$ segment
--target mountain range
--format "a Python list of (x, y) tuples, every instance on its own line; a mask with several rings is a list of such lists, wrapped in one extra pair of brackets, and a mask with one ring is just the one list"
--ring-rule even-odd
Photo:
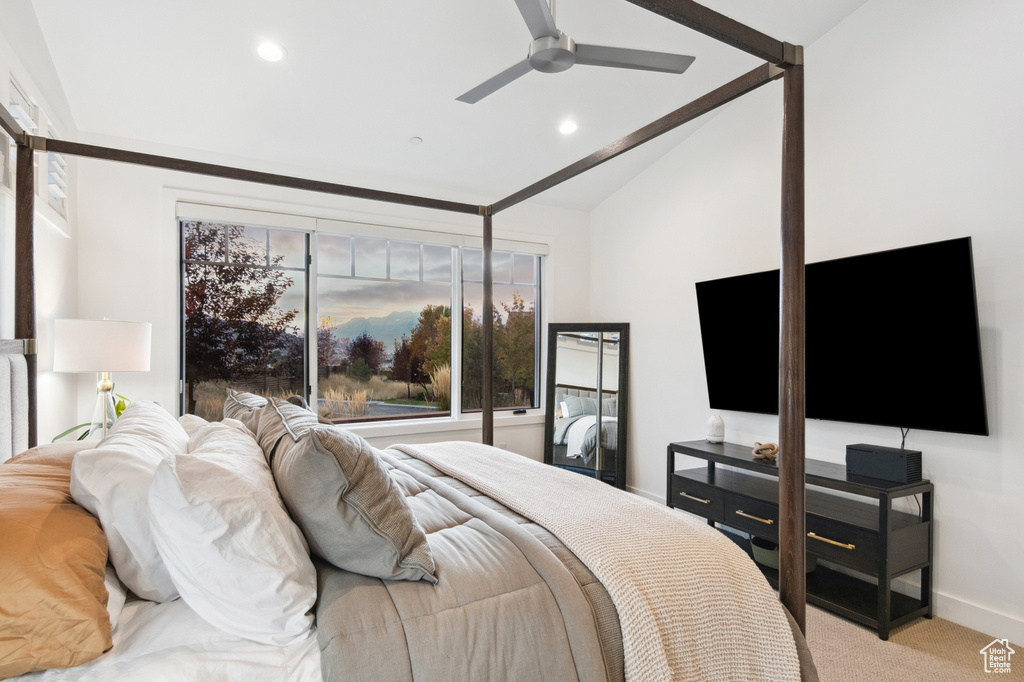
[(395, 341), (400, 340), (403, 335), (411, 337), (412, 331), (418, 323), (419, 313), (412, 311), (395, 311), (384, 317), (363, 317), (353, 318), (347, 322), (336, 327), (333, 332), (334, 337), (352, 339), (365, 332), (374, 339), (383, 342), (388, 352), (393, 351)]

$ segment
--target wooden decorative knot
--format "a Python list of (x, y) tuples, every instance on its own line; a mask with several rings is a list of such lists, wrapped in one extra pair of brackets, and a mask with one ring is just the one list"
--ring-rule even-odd
[(755, 442), (755, 446), (752, 451), (752, 453), (756, 459), (775, 462), (779, 451), (778, 445), (774, 443), (763, 443)]

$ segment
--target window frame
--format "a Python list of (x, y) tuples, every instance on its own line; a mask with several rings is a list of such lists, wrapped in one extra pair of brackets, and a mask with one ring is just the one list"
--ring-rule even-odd
[[(216, 199), (209, 201), (203, 192), (189, 192), (172, 198), (174, 220), (179, 233), (179, 412), (184, 414), (185, 381), (184, 332), (184, 250), (181, 223), (188, 220), (296, 230), (309, 233), (309, 255), (306, 267), (306, 380), (307, 400), (317, 395), (316, 347), (317, 295), (317, 258), (316, 239), (319, 234), (339, 234), (433, 245), (482, 249), (482, 238), (476, 229), (455, 224), (439, 224), (389, 217), (389, 224), (369, 222), (361, 214), (353, 218), (321, 217), (297, 211), (295, 205), (266, 202), (259, 208), (228, 206)], [(360, 422), (353, 422), (348, 426), (359, 432), (376, 435), (475, 429), (481, 418), (480, 411), (463, 412), (461, 389), (462, 345), (462, 315), (453, 313), (463, 310), (462, 248), (454, 248), (452, 263), (452, 393), (450, 414), (444, 416)], [(550, 244), (546, 239), (531, 235), (524, 239), (494, 238), (493, 250), (527, 254), (538, 257), (534, 339), (535, 406), (525, 409), (535, 419), (543, 418), (545, 345), (541, 342), (550, 304), (547, 277)], [(510, 413), (522, 408), (510, 408), (495, 411)]]
[[(187, 413), (186, 352), (186, 333), (185, 290), (187, 279), (186, 266), (191, 263), (221, 267), (230, 267), (275, 270), (286, 272), (302, 273), (301, 279), (304, 288), (303, 301), (303, 321), (301, 328), (304, 337), (302, 371), (302, 384), (307, 397), (310, 384), (310, 361), (309, 357), (311, 328), (309, 312), (310, 306), (310, 262), (311, 234), (304, 230), (243, 221), (215, 219), (206, 219), (178, 216), (177, 221), (179, 252), (179, 361), (179, 383), (178, 412), (183, 415)], [(207, 261), (196, 259), (186, 259), (185, 246), (185, 224), (192, 221), (208, 224), (231, 226), (239, 225), (248, 228), (266, 229), (265, 242), (267, 250), (267, 265), (233, 263), (230, 259), (230, 234), (225, 230), (224, 261)], [(270, 230), (298, 232), (304, 236), (305, 258), (302, 267), (286, 266), (276, 267), (269, 265), (270, 253)]]

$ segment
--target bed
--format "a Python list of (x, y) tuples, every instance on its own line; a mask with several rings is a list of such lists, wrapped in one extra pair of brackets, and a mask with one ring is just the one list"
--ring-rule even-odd
[(554, 448), (552, 461), (556, 465), (575, 469), (598, 470), (602, 471), (614, 466), (614, 459), (606, 461), (607, 452), (615, 452), (618, 442), (618, 412), (617, 393), (613, 391), (602, 391), (600, 440), (598, 440), (598, 402), (596, 389), (558, 384), (555, 388), (555, 414), (553, 438)]
[(494, 680), (816, 679), (804, 639), (755, 566), (739, 548), (702, 522), (607, 485), (473, 442), (396, 446), (380, 451), (342, 427), (319, 424), (315, 414), (290, 403), (237, 393), (226, 402), (224, 421), (208, 423), (192, 415), (176, 420), (155, 403), (133, 403), (102, 442), (52, 444), (26, 451), (0, 466), (1, 629), (10, 636), (0, 640), (0, 678), (19, 673), (18, 680)]
[[(805, 398), (803, 369), (804, 317), (804, 158), (803, 86), (804, 60), (802, 47), (775, 39), (688, 0), (629, 0), (635, 4), (755, 56), (763, 64), (594, 153), (506, 197), (487, 204), (471, 204), (332, 183), (111, 148), (34, 135), (23, 129), (6, 108), (0, 107), (0, 125), (17, 147), (15, 239), (15, 335), (29, 345), (24, 352), (27, 370), (28, 446), (37, 443), (36, 361), (34, 344), (37, 332), (35, 303), (34, 250), (35, 153), (53, 152), (70, 156), (101, 159), (280, 187), (400, 204), (427, 210), (440, 210), (482, 217), (483, 264), (483, 310), (492, 306), (492, 277), (490, 266), (493, 241), (493, 216), (721, 106), (780, 78), (784, 86), (783, 108), (781, 265), (780, 384), (779, 436), (781, 449), (790, 454), (780, 463), (780, 599), (801, 631), (805, 623), (804, 522), (804, 410)], [(627, 534), (646, 527), (635, 519), (660, 518), (667, 511), (658, 505), (620, 509), (617, 502), (605, 498), (607, 486), (590, 480), (591, 489), (564, 499), (576, 501), (579, 507), (553, 511), (540, 503), (544, 477), (567, 486), (582, 485), (585, 477), (573, 476), (582, 481), (569, 481), (554, 467), (528, 472), (503, 471), (502, 485), (492, 489), (483, 472), (508, 458), (490, 449), (479, 450), (462, 463), (475, 473), (443, 469), (442, 465), (453, 453), (434, 459), (421, 448), (418, 453), (447, 476), (486, 493), (484, 507), (498, 503), (544, 528), (578, 556), (608, 592), (622, 626), (624, 673), (627, 679), (667, 679), (684, 675), (698, 679), (782, 679), (795, 677), (793, 665), (802, 661), (787, 647), (802, 644), (802, 636), (790, 637), (790, 624), (779, 618), (778, 603), (759, 575), (752, 574), (749, 559), (742, 560), (725, 545), (720, 545), (723, 554), (695, 550), (688, 541), (716, 544), (703, 525), (699, 531), (676, 515), (672, 532), (660, 537), (644, 537), (645, 544), (635, 541), (629, 550), (620, 550), (617, 561), (606, 562), (607, 556), (590, 554), (591, 547), (601, 548), (622, 543), (612, 538), (613, 533)], [(7, 489), (0, 497), (0, 519), (15, 513), (8, 507), (16, 502), (26, 507), (17, 514), (52, 508), (69, 517), (69, 534), (37, 533), (38, 549), (45, 546), (58, 554), (38, 563), (57, 574), (58, 569), (76, 568), (85, 571), (60, 582), (49, 581), (56, 596), (54, 614), (63, 611), (73, 601), (62, 596), (64, 587), (91, 584), (93, 597), (83, 597), (73, 602), (92, 611), (92, 620), (84, 619), (70, 631), (77, 635), (59, 648), (72, 659), (75, 671), (30, 673), (47, 679), (112, 679), (103, 666), (123, 665), (125, 650), (148, 658), (163, 650), (169, 655), (163, 668), (146, 670), (146, 679), (180, 679), (174, 673), (196, 670), (187, 665), (211, 665), (190, 676), (199, 679), (259, 679), (248, 672), (223, 672), (216, 666), (225, 661), (223, 623), (212, 633), (222, 640), (213, 641), (201, 633), (211, 631), (201, 623), (211, 624), (247, 604), (247, 598), (220, 603), (220, 609), (209, 609), (202, 599), (173, 599), (157, 590), (150, 599), (145, 597), (146, 585), (128, 586), (141, 601), (131, 598), (120, 612), (107, 611), (110, 595), (117, 592), (116, 583), (97, 584), (99, 577), (111, 575), (126, 585), (142, 578), (162, 577), (162, 588), (176, 588), (163, 573), (168, 572), (161, 562), (151, 566), (153, 573), (141, 572), (112, 559), (115, 571), (61, 557), (60, 552), (72, 546), (84, 550), (94, 562), (108, 550), (112, 558), (121, 551), (120, 540), (69, 492), (75, 485), (70, 471), (96, 447), (70, 454), (45, 447), (28, 455), (19, 455), (0, 467)], [(394, 605), (396, 592), (408, 592), (408, 604), (415, 605), (430, 590), (422, 585), (425, 579), (397, 582), (393, 575), (378, 587), (369, 587), (356, 580), (328, 593), (337, 583), (333, 569), (323, 570), (320, 564), (312, 570), (319, 581), (313, 591), (317, 623), (315, 634), (321, 658), (315, 666), (305, 653), (301, 659), (324, 674), (325, 679), (374, 679), (373, 675), (357, 667), (352, 675), (331, 665), (329, 647), (324, 647), (324, 640), (341, 643), (348, 635), (329, 626), (325, 611), (343, 594), (351, 597), (384, 589)], [(635, 547), (644, 547), (643, 554), (665, 559), (667, 565), (646, 575), (640, 584), (658, 586), (654, 594), (674, 598), (686, 584), (685, 594), (698, 597), (703, 590), (722, 602), (714, 609), (694, 610), (695, 604), (673, 602), (667, 613), (660, 612), (658, 600), (630, 599), (630, 572), (611, 570), (609, 566), (622, 567), (622, 558), (641, 558)], [(466, 639), (426, 639), (426, 649), (406, 658), (431, 660), (443, 666), (445, 661), (470, 662), (478, 652), (487, 652), (498, 635), (494, 625), (504, 619), (492, 617), (480, 631)], [(484, 315), (482, 334), (483, 355), (481, 439), (485, 444), (494, 442), (493, 375), (493, 319)], [(244, 649), (256, 642), (267, 657), (282, 653), (278, 650), (295, 645), (310, 647), (313, 619), (305, 610), (289, 621), (294, 626), (309, 621), (309, 627), (286, 643), (257, 642), (251, 636), (232, 635), (226, 638)], [(386, 617), (372, 604), (354, 621), (367, 632), (384, 631), (401, 619), (396, 606)], [(722, 615), (743, 618), (753, 605), (775, 614), (770, 624), (734, 623), (725, 627), (710, 627), (702, 618)], [(111, 470), (107, 482), (130, 498), (129, 491), (149, 490), (148, 485), (129, 485), (123, 476), (139, 467)], [(688, 638), (695, 635), (680, 624), (679, 619), (699, 622), (696, 632), (713, 642), (728, 642), (728, 647), (713, 646), (702, 653)], [(132, 632), (162, 632), (161, 620), (167, 618), (178, 624), (166, 630), (180, 633), (185, 642), (157, 636), (147, 643), (133, 636)], [(12, 619), (12, 611), (5, 607), (6, 624), (39, 621), (50, 635), (68, 630), (48, 621), (45, 612), (39, 611), (36, 618)], [(546, 649), (532, 649), (533, 639), (530, 647), (517, 647), (508, 664), (524, 655), (522, 649), (539, 652), (528, 658), (550, 679)], [(151, 445), (128, 450), (149, 455), (146, 471), (156, 461), (176, 461), (183, 451), (162, 455)], [(690, 656), (661, 667), (647, 659), (650, 652), (658, 660), (658, 651), (690, 652)], [(389, 655), (376, 645), (377, 639), (367, 636), (362, 640), (375, 642), (355, 652), (378, 662)], [(287, 661), (274, 663), (267, 659), (267, 666), (277, 666), (278, 679), (290, 679), (281, 671), (307, 670), (306, 666)], [(415, 679), (433, 679), (443, 677), (435, 669), (409, 663)], [(23, 545), (11, 545), (11, 534), (0, 533), (0, 540), (8, 543), (0, 557), (9, 562), (18, 552), (8, 551)], [(383, 462), (388, 471), (403, 469), (399, 458), (394, 465), (383, 456), (365, 457), (363, 461)], [(219, 576), (216, 571), (181, 582), (199, 590), (205, 579)], [(504, 667), (504, 659), (488, 670), (500, 672), (499, 677), (518, 677), (517, 672)], [(261, 445), (262, 458), (277, 467), (275, 448)], [(510, 483), (527, 480), (512, 499), (502, 499), (504, 488), (517, 488)], [(502, 563), (477, 562), (483, 574), (501, 570)], [(568, 619), (550, 626), (577, 637)], [(295, 537), (280, 518), (276, 525), (285, 535), (274, 536), (279, 545), (282, 537)], [(764, 666), (780, 662), (786, 673), (775, 677)], [(146, 504), (134, 510), (136, 521), (148, 519)], [(82, 646), (87, 640), (95, 657), (83, 661)], [(652, 642), (633, 639), (643, 632), (654, 632)], [(777, 657), (767, 639), (788, 650)], [(566, 568), (582, 591), (584, 584), (576, 571)], [(255, 557), (249, 557), (253, 570), (267, 568)], [(234, 660), (258, 656), (251, 647), (246, 654), (235, 654)], [(631, 614), (634, 605), (651, 606), (643, 614)], [(511, 468), (529, 467), (524, 458), (517, 458)], [(262, 623), (258, 618), (239, 621), (248, 627)], [(347, 570), (340, 579), (344, 584), (347, 575), (366, 575), (356, 570)], [(603, 516), (606, 507), (620, 510), (611, 518)], [(0, 584), (10, 585), (8, 564)], [(542, 499), (557, 502), (561, 489)], [(529, 633), (549, 633), (551, 628), (531, 628)], [(589, 530), (594, 534), (584, 538), (576, 537), (579, 530)], [(560, 614), (568, 604), (555, 598)], [(737, 593), (749, 597), (749, 601), (736, 603)], [(266, 616), (281, 616), (282, 611), (272, 608)], [(185, 575), (192, 565), (188, 564), (176, 567)], [(0, 676), (15, 674), (8, 668), (0, 668)], [(150, 557), (159, 556), (156, 547), (148, 547)], [(248, 472), (265, 483), (266, 475)], [(411, 496), (410, 509), (421, 495)], [(43, 527), (21, 524), (22, 530)], [(309, 569), (304, 564), (303, 573), (308, 581)], [(416, 522), (429, 526), (428, 517)], [(97, 611), (97, 605), (103, 606), (105, 616)], [(277, 508), (270, 502), (263, 511)], [(309, 589), (303, 590), (304, 599), (309, 599)], [(491, 525), (474, 519), (468, 523)], [(445, 531), (439, 531), (430, 538), (443, 536)], [(760, 663), (747, 660), (763, 656)], [(748, 669), (748, 665), (758, 668), (758, 674)], [(577, 521), (563, 526), (566, 518)], [(658, 668), (635, 667), (640, 663)], [(91, 621), (99, 630), (87, 628)], [(282, 491), (279, 496), (287, 503), (287, 497)], [(601, 440), (595, 429), (595, 443)], [(324, 500), (309, 496), (322, 505)], [(321, 550), (312, 547), (313, 556)], [(563, 550), (549, 550), (556, 555)], [(602, 653), (603, 661), (610, 655)]]

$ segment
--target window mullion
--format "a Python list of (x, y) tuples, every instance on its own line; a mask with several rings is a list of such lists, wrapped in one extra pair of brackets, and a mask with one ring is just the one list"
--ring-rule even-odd
[(318, 385), (318, 344), (319, 314), (318, 305), (319, 279), (316, 275), (317, 259), (315, 244), (316, 237), (315, 233), (306, 233), (305, 241), (306, 245), (306, 253), (305, 257), (306, 269), (307, 346), (305, 367), (306, 371), (306, 398), (314, 412), (319, 412)]
[(456, 421), (462, 420), (462, 358), (463, 336), (463, 287), (461, 275), (462, 269), (462, 249), (453, 248), (452, 269), (451, 276), (452, 280), (451, 337), (451, 396), (450, 407), (452, 419)]

